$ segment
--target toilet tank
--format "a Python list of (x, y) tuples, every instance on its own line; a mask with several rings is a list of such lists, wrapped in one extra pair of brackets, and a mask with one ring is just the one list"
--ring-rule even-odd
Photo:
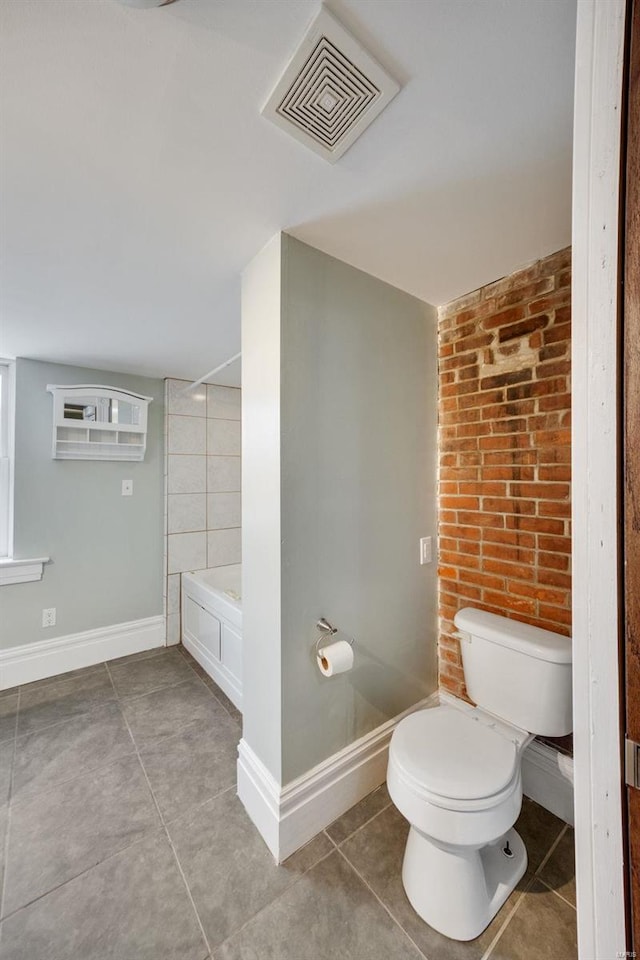
[(540, 628), (473, 608), (464, 608), (455, 615), (454, 621), (459, 632), (466, 687), (471, 700), (491, 713), (533, 734), (551, 736), (564, 736), (572, 731), (572, 644), (571, 639)]

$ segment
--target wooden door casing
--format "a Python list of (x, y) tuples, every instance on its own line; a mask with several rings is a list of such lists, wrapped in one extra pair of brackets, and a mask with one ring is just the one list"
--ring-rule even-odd
[[(625, 196), (623, 249), (624, 267), (623, 329), (624, 409), (624, 563), (626, 736), (640, 744), (640, 0), (634, 0), (631, 15), (629, 58), (627, 76), (626, 151), (624, 170)], [(629, 787), (627, 791), (630, 912), (632, 949), (640, 953), (640, 790)]]

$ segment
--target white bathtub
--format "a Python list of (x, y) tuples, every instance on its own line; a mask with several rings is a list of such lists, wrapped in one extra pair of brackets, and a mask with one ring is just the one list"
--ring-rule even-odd
[(242, 635), (241, 564), (236, 564), (182, 575), (182, 643), (238, 708), (242, 711)]

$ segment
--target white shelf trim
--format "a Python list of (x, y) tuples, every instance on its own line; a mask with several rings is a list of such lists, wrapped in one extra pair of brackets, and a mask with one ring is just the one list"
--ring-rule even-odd
[(50, 558), (46, 557), (27, 559), (16, 559), (8, 557), (6, 558), (0, 558), (0, 586), (33, 581), (42, 580), (44, 564), (48, 563)]

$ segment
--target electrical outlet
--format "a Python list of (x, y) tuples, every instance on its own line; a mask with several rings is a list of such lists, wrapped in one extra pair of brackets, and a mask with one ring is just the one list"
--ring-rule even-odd
[(432, 553), (432, 537), (424, 537), (420, 539), (420, 564), (423, 565), (431, 563), (433, 558)]
[(125, 479), (127, 480), (122, 480), (121, 495), (124, 496), (133, 496), (133, 479)]
[(42, 611), (42, 627), (44, 628), (48, 627), (55, 626), (56, 622), (56, 608), (44, 608)]

